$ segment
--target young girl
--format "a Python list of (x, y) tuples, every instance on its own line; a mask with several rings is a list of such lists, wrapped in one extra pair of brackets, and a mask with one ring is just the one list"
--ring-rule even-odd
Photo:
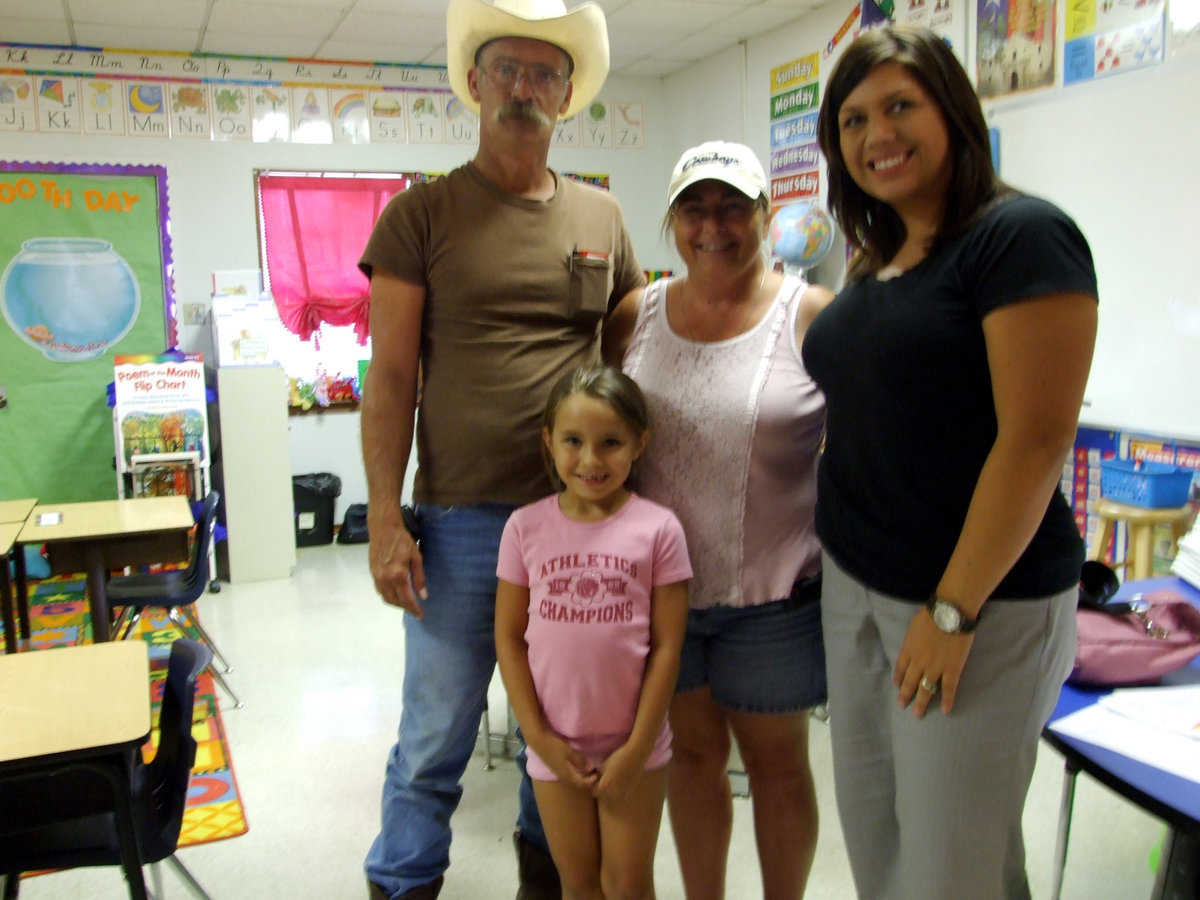
[(630, 492), (624, 484), (648, 440), (648, 419), (643, 395), (631, 378), (610, 367), (586, 367), (569, 372), (552, 389), (543, 418), (543, 454), (559, 493), (514, 511), (504, 530), (499, 553), (495, 626), (498, 661), (509, 699), (528, 746), (528, 768), (553, 857), (561, 877), (564, 898), (653, 898), (653, 858), (665, 794), (671, 735), (665, 719), (676, 679), (687, 614), (687, 582), (692, 573), (681, 525), (672, 512)]

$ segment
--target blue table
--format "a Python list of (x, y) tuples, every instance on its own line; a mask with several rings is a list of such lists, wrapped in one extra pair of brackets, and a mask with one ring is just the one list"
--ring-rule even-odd
[[(1048, 725), (1042, 737), (1065, 757), (1066, 774), (1060, 814), (1053, 897), (1059, 897), (1065, 863), (1076, 774), (1083, 771), (1153, 815), (1164, 820), (1169, 827), (1152, 897), (1185, 899), (1200, 898), (1200, 783), (1183, 778), (1119, 753), (1053, 732)], [(1128, 599), (1136, 594), (1170, 587), (1200, 607), (1200, 591), (1181, 579), (1172, 576), (1129, 582), (1121, 587), (1113, 600)], [(1069, 685), (1064, 686), (1049, 723), (1091, 705), (1111, 691), (1105, 689), (1083, 688)], [(1199, 657), (1184, 669), (1165, 678), (1162, 685), (1200, 684), (1200, 661)]]

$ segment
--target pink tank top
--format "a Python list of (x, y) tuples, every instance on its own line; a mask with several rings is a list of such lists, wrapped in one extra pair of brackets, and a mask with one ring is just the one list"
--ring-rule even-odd
[(666, 279), (648, 286), (622, 367), (645, 391), (651, 414), (651, 437), (645, 456), (638, 462), (636, 485), (641, 494), (674, 510), (684, 527), (694, 574), (689, 593), (692, 608), (754, 606), (789, 596), (794, 582), (820, 572), (820, 547), (815, 531), (816, 462), (824, 427), (824, 397), (803, 367), (794, 335), (799, 300), (807, 285), (796, 277), (787, 277), (768, 311), (751, 331), (726, 341), (696, 344), (671, 330), (665, 313)]

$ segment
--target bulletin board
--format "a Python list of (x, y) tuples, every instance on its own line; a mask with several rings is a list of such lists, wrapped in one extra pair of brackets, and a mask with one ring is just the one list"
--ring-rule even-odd
[(0, 369), (0, 392), (6, 399), (0, 410), (0, 497), (35, 496), (46, 502), (70, 502), (110, 498), (116, 496), (112, 416), (106, 400), (106, 385), (112, 381), (115, 354), (159, 353), (175, 341), (169, 289), (171, 266), (167, 228), (166, 171), (164, 167), (0, 162)]

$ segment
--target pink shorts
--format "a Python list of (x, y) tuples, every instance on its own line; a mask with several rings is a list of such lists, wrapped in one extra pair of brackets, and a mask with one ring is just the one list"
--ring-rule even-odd
[[(584, 755), (589, 765), (596, 771), (603, 771), (604, 763), (608, 756), (627, 742), (628, 734), (592, 736), (576, 739), (567, 739), (569, 745)], [(651, 771), (666, 765), (671, 758), (671, 745), (672, 735), (668, 724), (665, 720), (645, 766), (645, 771)], [(559, 780), (553, 771), (527, 746), (527, 773), (531, 779), (543, 781), (555, 781)]]

